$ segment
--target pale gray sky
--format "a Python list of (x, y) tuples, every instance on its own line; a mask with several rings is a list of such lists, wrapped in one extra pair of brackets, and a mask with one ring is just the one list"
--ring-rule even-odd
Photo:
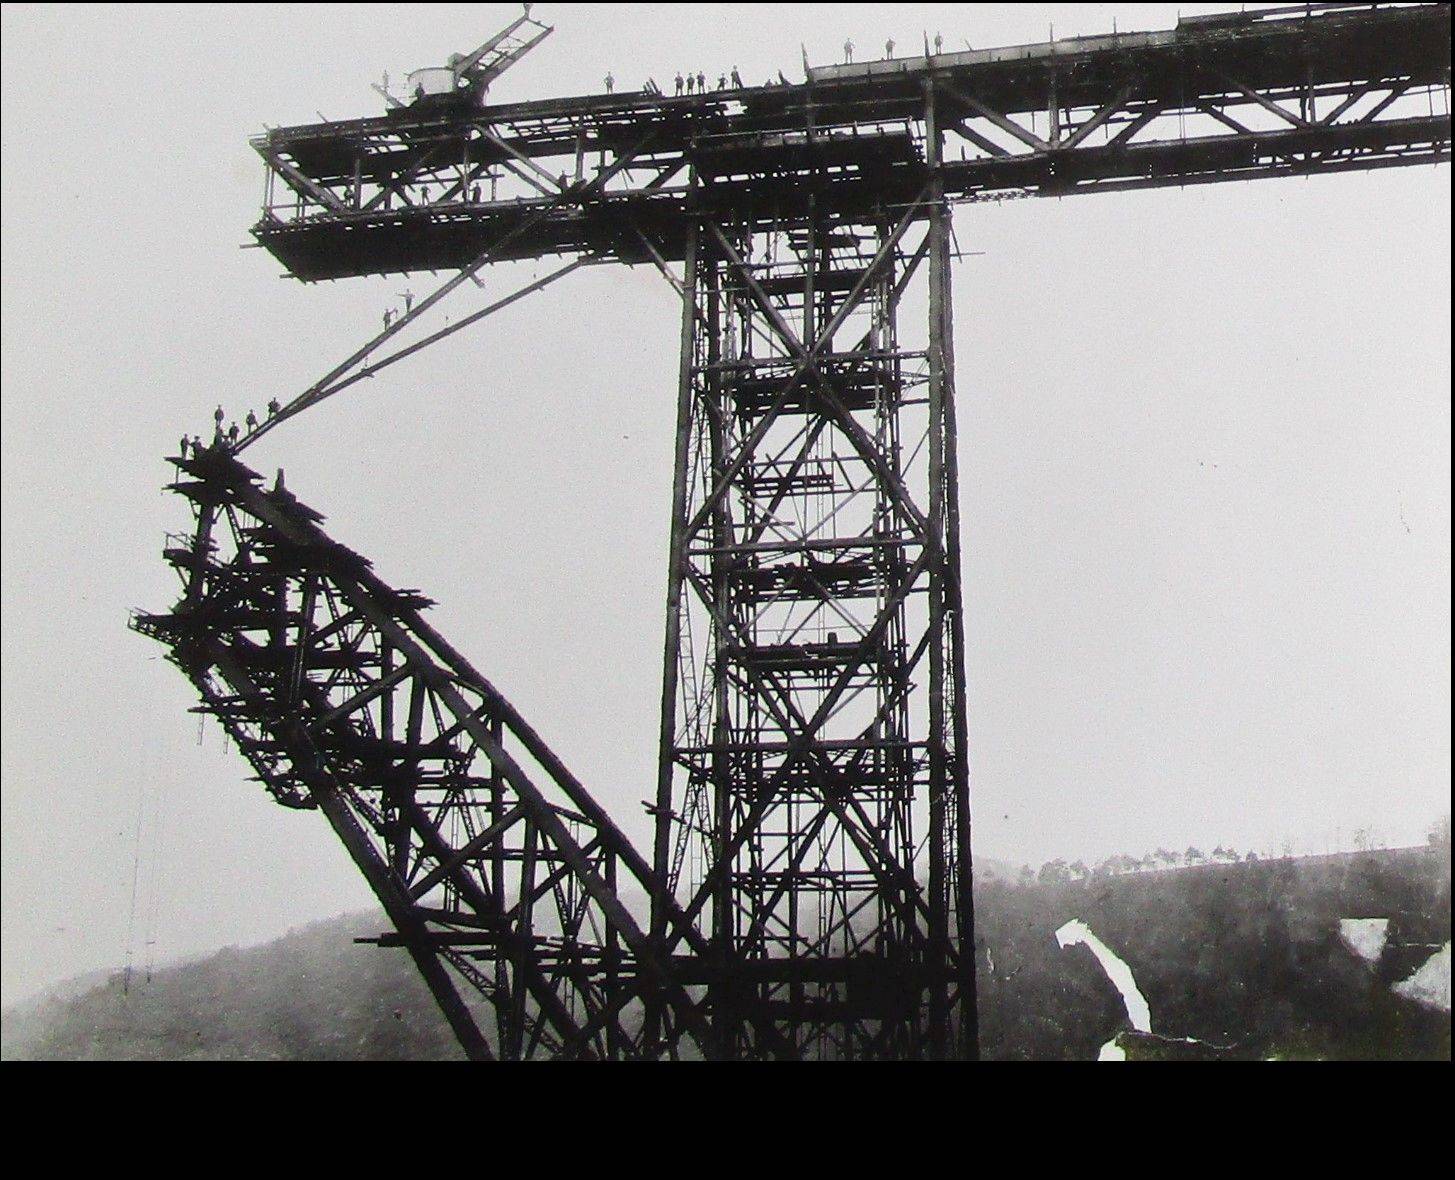
[[(1361, 827), (1392, 843), (1417, 841), (1450, 804), (1450, 168), (1442, 167), (962, 208), (956, 234), (969, 257), (954, 272), (967, 580), (972, 781), (977, 854), (1020, 861), (1224, 843), (1267, 851), (1349, 844)], [(128, 608), (168, 606), (176, 591), (159, 554), (164, 533), (188, 524), (183, 504), (160, 492), (179, 433), (206, 433), (217, 401), (237, 414), (298, 393), (375, 330), (402, 280), (298, 286), (246, 242), (263, 186), (247, 137), (271, 125), (376, 113), (370, 82), (468, 50), (515, 15), (511, 4), (252, 7), (6, 6), (3, 13), (3, 878), (3, 1000), (151, 949), (158, 960), (267, 937), (309, 919), (370, 904), (368, 891), (319, 818), (274, 807), (211, 726), (200, 742), (190, 689), (153, 644), (126, 631)], [(395, 584), (420, 587), (439, 601), (433, 622), (507, 694), (644, 848), (655, 763), (677, 330), (672, 291), (652, 272), (586, 271), (280, 428), (247, 455), (329, 516), (327, 527)], [(609, 68), (627, 88), (685, 67), (798, 77), (800, 41), (816, 63), (833, 60), (847, 35), (866, 48), (942, 30), (949, 49), (1110, 30), (1171, 26), (1177, 5), (538, 5), (558, 33), (495, 88), (500, 101), (595, 91)], [(462, 315), (534, 268), (499, 270), (447, 308)]]

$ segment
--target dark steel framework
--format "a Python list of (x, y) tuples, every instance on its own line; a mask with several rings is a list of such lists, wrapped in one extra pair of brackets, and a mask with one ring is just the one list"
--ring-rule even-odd
[[(471, 1053), (620, 1056), (974, 1056), (975, 996), (950, 272), (953, 204), (1449, 161), (1450, 5), (1315, 4), (1184, 20), (1174, 29), (810, 69), (807, 81), (672, 98), (640, 92), (483, 107), (399, 106), (378, 118), (273, 130), (253, 141), (268, 169), (257, 241), (302, 281), (441, 268), (458, 273), (232, 448), (239, 451), (295, 414), (587, 264), (653, 264), (683, 297), (677, 440), (653, 863), (648, 867), (505, 702), (354, 557), (329, 545), (285, 495), (260, 493), (220, 446), (185, 467), (199, 482), (179, 486), (200, 505), (197, 545), (172, 552), (190, 587), (175, 613), (139, 624), (165, 641), (282, 801), (317, 803), (351, 847)], [(560, 268), (429, 335), (416, 325), (436, 304), (494, 262), (562, 255)], [(651, 899), (643, 925), (616, 899), (626, 875)], [(493, 1004), (494, 1026), (483, 1030), (456, 987), (460, 979)], [(209, 537), (221, 518), (235, 526), (229, 557), (213, 557)], [(531, 770), (509, 771), (508, 737), (530, 753)], [(307, 670), (301, 681), (267, 662), (286, 657)]]
[[(321, 810), (379, 898), (398, 932), (379, 941), (408, 948), (468, 1056), (626, 1058), (699, 1053), (706, 1029), (702, 1015), (619, 898), (630, 888), (657, 893), (651, 870), (598, 805), (501, 694), (423, 620), (425, 597), (385, 586), (363, 558), (328, 538), (317, 525), (322, 518), (280, 486), (269, 491), (222, 447), (175, 462), (186, 478), (171, 486), (194, 506), (195, 530), (166, 549), (184, 590), (172, 612), (137, 616), (134, 629), (161, 641), (202, 697), (201, 710), (219, 720), (279, 804)], [(649, 1040), (643, 1011), (649, 1002), (655, 1015)], [(703, 941), (689, 936), (684, 947), (701, 953)]]
[(633, 93), (553, 99), (452, 113), (406, 107), (380, 117), (275, 129), (252, 140), (267, 165), (264, 209), (253, 235), (297, 278), (308, 281), (393, 272), (458, 269), (480, 263), (557, 254), (637, 264), (684, 259), (690, 226), (688, 169), (703, 151), (729, 152), (748, 165), (717, 185), (734, 223), (771, 228), (782, 192), (795, 186), (802, 150), (811, 147), (830, 164), (835, 151), (855, 152), (864, 136), (880, 135), (879, 170), (834, 184), (826, 198), (838, 212), (906, 202), (924, 185), (924, 159), (908, 145), (923, 129), (926, 83), (938, 94), (942, 128), (952, 137), (938, 174), (951, 201), (1068, 195), (1428, 163), (1449, 160), (1450, 5), (1317, 5), (1183, 21), (1172, 31), (1121, 34), (814, 69), (804, 85), (755, 87), (675, 98)]
[[(869, 184), (884, 164), (877, 135), (828, 156), (803, 152), (796, 189), (779, 200), (776, 225), (758, 231), (713, 207), (713, 188), (738, 169), (764, 167), (727, 146), (696, 155), (687, 257), (654, 869), (711, 947), (717, 975), (708, 994), (718, 1055), (762, 1055), (758, 1030), (770, 1025), (800, 1053), (821, 1058), (964, 1055), (974, 1052), (974, 968), (959, 948), (973, 946), (968, 799), (950, 325), (948, 210), (934, 176), (942, 139), (927, 111), (924, 148), (930, 176), (908, 202), (844, 213), (827, 194), (846, 181)], [(899, 305), (927, 277), (930, 322), (911, 344), (901, 339)], [(656, 937), (671, 929), (665, 912), (653, 924)]]

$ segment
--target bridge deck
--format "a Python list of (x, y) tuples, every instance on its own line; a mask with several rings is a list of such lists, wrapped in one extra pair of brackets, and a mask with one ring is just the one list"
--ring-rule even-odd
[(814, 192), (819, 206), (846, 220), (894, 215), (917, 198), (927, 177), (922, 148), (929, 91), (941, 126), (959, 137), (959, 160), (948, 152), (942, 176), (951, 199), (1057, 195), (1442, 161), (1449, 159), (1450, 5), (1331, 5), (1182, 21), (1175, 30), (1111, 35), (811, 69), (808, 82), (666, 97), (641, 93), (568, 97), (480, 108), (404, 107), (375, 118), (277, 129), (253, 140), (275, 182), (254, 235), (294, 276), (306, 280), (464, 266), (494, 245), (492, 260), (586, 254), (628, 264), (681, 257), (687, 196), (748, 226), (767, 224)]

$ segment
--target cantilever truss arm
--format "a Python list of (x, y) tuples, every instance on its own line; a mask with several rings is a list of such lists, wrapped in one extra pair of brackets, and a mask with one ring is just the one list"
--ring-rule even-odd
[[(1307, 81), (1255, 84), (1210, 52), (1187, 52), (1172, 78), (1151, 59), (1131, 55), (1107, 60), (1108, 78), (1088, 99), (1075, 62), (1048, 65), (1049, 109), (1011, 111), (976, 91), (970, 78), (937, 77), (933, 84), (947, 102), (946, 128), (962, 139), (971, 153), (945, 165), (948, 190), (964, 199), (980, 199), (1022, 188), (1025, 194), (1055, 195), (1392, 166), (1449, 160), (1448, 50), (1443, 70), (1432, 70), (1423, 53), (1393, 53), (1382, 67), (1318, 61), (1320, 43), (1316, 37), (1295, 56), (1307, 60)], [(1058, 86), (1083, 85), (1082, 98), (1064, 102)], [(1394, 105), (1418, 92), (1426, 101)], [(1323, 76), (1315, 82), (1315, 63)]]
[[(650, 131), (590, 180), (565, 186), (557, 195), (500, 235), (471, 262), (366, 343), (273, 416), (259, 425), (231, 449), (239, 453), (279, 424), (377, 371), (446, 337), (587, 264), (589, 259), (582, 257), (544, 278), (375, 364), (366, 365), (371, 354), (425, 314), (466, 281), (477, 281), (477, 273), (500, 255), (514, 241), (562, 209), (584, 204), (602, 194), (611, 180), (631, 166), (647, 148), (656, 134)], [(482, 134), (497, 143), (502, 142), (482, 128)]]
[[(320, 518), (281, 489), (265, 492), (252, 472), (218, 448), (177, 464), (190, 479), (173, 486), (194, 503), (199, 525), (192, 545), (168, 553), (188, 589), (169, 614), (139, 616), (135, 628), (162, 641), (278, 801), (323, 810), (396, 924), (395, 941), (411, 952), (470, 1056), (626, 1058), (705, 1050), (703, 1015), (621, 899), (623, 890), (659, 893), (649, 868), (592, 798), (497, 690), (419, 617), (423, 598), (385, 586), (362, 558), (330, 540), (316, 525)], [(690, 932), (686, 943), (700, 954), (702, 937)], [(479, 1006), (475, 1011), (461, 999), (461, 983)], [(665, 1018), (646, 1022), (648, 1003)]]

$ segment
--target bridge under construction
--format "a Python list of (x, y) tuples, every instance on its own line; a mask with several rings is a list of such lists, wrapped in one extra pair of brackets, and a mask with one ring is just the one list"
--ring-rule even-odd
[[(407, 949), (471, 1058), (973, 1058), (978, 1051), (952, 279), (954, 209), (962, 204), (1449, 162), (1450, 5), (1321, 3), (1182, 19), (1174, 29), (810, 67), (803, 81), (669, 96), (653, 90), (491, 105), (488, 86), (552, 32), (528, 13), (473, 53), (416, 74), (378, 117), (271, 130), (253, 140), (267, 180), (255, 241), (302, 282), (439, 271), (448, 276), (302, 393), (173, 460), (195, 526), (166, 547), (183, 589), (170, 611), (136, 616), (132, 626), (162, 642), (279, 804), (323, 812), (395, 925), (378, 942)], [(246, 448), (299, 413), (588, 265), (653, 266), (681, 297), (675, 457), (666, 514), (670, 538), (653, 847), (639, 851), (499, 690), (425, 622), (426, 597), (384, 585), (365, 559), (324, 534), (319, 514), (241, 463)], [(501, 261), (548, 258), (556, 269), (439, 328), (424, 326), (436, 305)]]

